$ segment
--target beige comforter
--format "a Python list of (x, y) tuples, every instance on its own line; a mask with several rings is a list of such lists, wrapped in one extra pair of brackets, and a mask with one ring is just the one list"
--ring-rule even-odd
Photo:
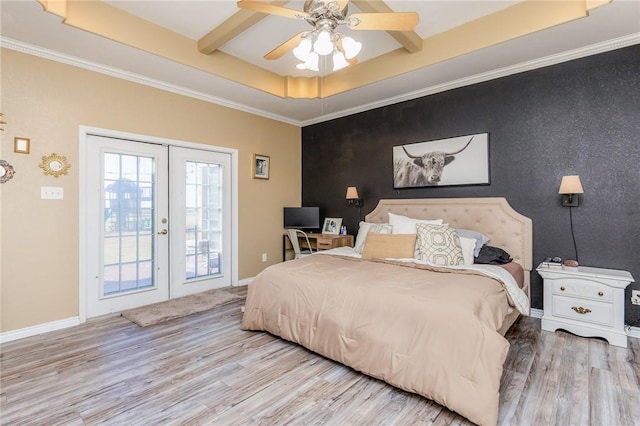
[(509, 344), (497, 331), (509, 308), (508, 299), (502, 285), (494, 279), (468, 272), (440, 272), (379, 261), (366, 261), (326, 255), (315, 255), (295, 261), (281, 263), (265, 269), (249, 286), (242, 326), (246, 330), (264, 330), (403, 389), (420, 394), (450, 408), (478, 424), (491, 425), (497, 422), (500, 379)]

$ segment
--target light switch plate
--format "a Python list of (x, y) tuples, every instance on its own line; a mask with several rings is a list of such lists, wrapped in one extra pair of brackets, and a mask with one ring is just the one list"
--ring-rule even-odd
[(640, 290), (632, 290), (631, 301), (632, 304), (636, 305), (640, 305)]
[(59, 199), (59, 200), (63, 199), (64, 194), (63, 193), (63, 187), (41, 187), (41, 199)]

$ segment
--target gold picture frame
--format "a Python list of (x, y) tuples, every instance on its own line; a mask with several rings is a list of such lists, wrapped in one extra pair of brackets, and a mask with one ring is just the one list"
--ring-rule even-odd
[(30, 140), (29, 138), (19, 137), (14, 137), (14, 153), (29, 154), (30, 152)]
[(270, 169), (270, 157), (266, 155), (255, 154), (253, 155), (252, 170), (252, 174), (253, 178), (258, 179), (269, 179)]
[(43, 169), (43, 173), (46, 175), (51, 175), (57, 178), (62, 175), (66, 175), (70, 167), (71, 167), (67, 160), (66, 156), (59, 155), (55, 152), (47, 156), (43, 156), (39, 167)]

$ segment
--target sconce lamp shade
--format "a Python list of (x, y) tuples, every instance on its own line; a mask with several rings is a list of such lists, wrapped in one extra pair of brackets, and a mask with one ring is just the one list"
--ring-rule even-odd
[(572, 176), (563, 176), (558, 193), (561, 194), (583, 194), (584, 192), (579, 176), (574, 175)]
[(570, 176), (563, 176), (558, 193), (562, 195), (562, 206), (567, 207), (578, 207), (578, 196), (575, 194), (582, 194), (584, 193), (582, 185), (579, 176), (575, 175)]
[(346, 199), (349, 200), (359, 199), (359, 197), (358, 192), (356, 187), (348, 187), (347, 190), (346, 195)]

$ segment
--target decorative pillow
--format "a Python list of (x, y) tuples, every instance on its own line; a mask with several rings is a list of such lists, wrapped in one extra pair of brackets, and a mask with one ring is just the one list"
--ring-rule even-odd
[(495, 264), (497, 265), (510, 263), (513, 260), (510, 254), (501, 248), (485, 245), (481, 250), (479, 256), (475, 258), (475, 263), (480, 264)]
[(367, 237), (368, 233), (388, 234), (392, 234), (392, 229), (391, 225), (382, 223), (369, 223), (361, 221), (359, 225), (359, 229), (357, 234), (356, 241), (354, 246), (354, 250), (358, 253), (362, 254)]
[(377, 258), (413, 258), (416, 241), (416, 234), (399, 234), (395, 235), (391, 234), (383, 234), (368, 232), (362, 254), (362, 259)]
[(467, 238), (459, 235), (460, 244), (464, 261), (464, 265), (473, 265), (475, 260), (474, 253), (476, 242), (476, 240), (472, 238)]
[(482, 247), (488, 242), (489, 242), (489, 238), (485, 235), (477, 231), (465, 229), (456, 229), (457, 235), (468, 238), (472, 238), (476, 240), (474, 252), (474, 257), (478, 256)]
[(416, 250), (418, 259), (437, 265), (441, 266), (464, 265), (464, 259), (458, 235), (455, 230), (446, 225), (439, 225), (421, 224), (416, 224), (417, 232)]
[(411, 218), (406, 216), (388, 213), (389, 219), (389, 224), (393, 227), (392, 234), (416, 234), (416, 223), (431, 224), (440, 225), (443, 223), (442, 219), (430, 220), (424, 220)]

